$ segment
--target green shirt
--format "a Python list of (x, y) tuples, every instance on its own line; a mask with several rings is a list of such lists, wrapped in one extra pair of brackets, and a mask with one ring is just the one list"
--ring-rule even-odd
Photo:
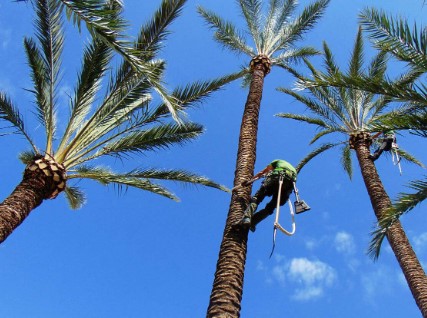
[(274, 168), (273, 173), (278, 172), (284, 171), (288, 174), (290, 174), (290, 177), (294, 180), (292, 181), (296, 181), (297, 173), (296, 169), (289, 163), (288, 162), (284, 160), (276, 159), (277, 160), (273, 160), (269, 165), (270, 165)]

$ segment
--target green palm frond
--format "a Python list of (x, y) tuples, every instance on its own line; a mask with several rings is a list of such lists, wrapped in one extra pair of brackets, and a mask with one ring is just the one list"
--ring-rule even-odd
[(198, 11), (207, 22), (210, 27), (216, 30), (215, 35), (215, 39), (225, 47), (237, 53), (244, 53), (252, 57), (256, 55), (252, 48), (247, 45), (245, 40), (243, 36), (235, 27), (232, 23), (225, 21), (220, 17), (214, 13), (203, 8), (199, 6)]
[[(250, 33), (254, 39), (260, 39), (260, 33), (262, 25), (261, 16), (262, 2), (259, 0), (239, 0), (241, 9), (248, 27)], [(260, 41), (254, 41), (258, 52), (261, 52), (261, 45), (259, 47)]]
[(281, 32), (278, 32), (279, 39), (280, 39), (274, 47), (274, 51), (285, 49), (289, 46), (294, 44), (296, 41), (301, 39), (303, 34), (312, 28), (315, 24), (322, 16), (330, 0), (319, 0), (305, 7), (302, 13), (294, 20), (289, 23), (282, 24)]
[(123, 33), (129, 24), (122, 16), (122, 10), (123, 4), (121, 0), (109, 0), (107, 4), (104, 0), (86, 0), (80, 1), (64, 0), (60, 0), (66, 11), (67, 17), (72, 20), (74, 24), (80, 28), (81, 23), (84, 22), (87, 28), (92, 35), (106, 44), (121, 55), (129, 63), (137, 70), (144, 74), (149, 74), (150, 70), (139, 57), (139, 52), (131, 47), (131, 42)]
[(425, 168), (425, 165), (417, 159), (410, 154), (404, 150), (400, 148), (397, 150), (400, 157), (404, 159), (408, 162), (415, 164), (423, 168)]
[(215, 188), (229, 192), (229, 189), (221, 185), (216, 183), (209, 179), (183, 170), (160, 170), (154, 169), (138, 170), (134, 170), (127, 173), (115, 173), (106, 168), (101, 167), (79, 166), (69, 177), (70, 179), (81, 178), (94, 180), (104, 185), (114, 184), (120, 189), (124, 187), (133, 187), (148, 191), (174, 200), (179, 201), (177, 197), (164, 187), (151, 181), (151, 179), (170, 181), (176, 181), (182, 183), (198, 185), (197, 184)]
[(75, 210), (81, 208), (86, 202), (86, 196), (84, 192), (79, 188), (74, 186), (68, 186), (68, 184), (64, 191), (67, 200), (71, 209)]
[(37, 154), (36, 152), (32, 151), (24, 151), (20, 153), (18, 157), (20, 161), (26, 165), (32, 162)]
[(360, 15), (361, 19), (361, 23), (370, 34), (370, 36), (374, 41), (375, 45), (382, 50), (390, 52), (396, 57), (401, 60), (407, 62), (414, 68), (426, 72), (427, 70), (427, 34), (424, 29), (419, 32), (416, 24), (411, 28), (406, 20), (398, 18), (396, 20), (382, 12), (375, 9), (364, 9)]
[(275, 116), (283, 118), (293, 119), (298, 121), (302, 121), (311, 124), (326, 128), (330, 128), (329, 127), (322, 119), (307, 116), (295, 114), (293, 113), (278, 113), (280, 114), (276, 114)]
[(347, 173), (350, 179), (352, 179), (353, 168), (352, 166), (351, 151), (350, 147), (347, 143), (343, 148), (342, 146), (342, 151), (341, 162), (344, 169)]
[(368, 254), (375, 260), (379, 258), (382, 243), (386, 235), (388, 228), (404, 214), (409, 212), (419, 204), (427, 199), (427, 179), (412, 181), (409, 185), (410, 188), (416, 191), (415, 193), (400, 193), (397, 198), (392, 207), (385, 212), (375, 229), (371, 234), (372, 237), (368, 251)]
[(64, 148), (69, 142), (69, 140), (77, 130), (83, 126), (86, 119), (96, 98), (96, 95), (101, 86), (101, 80), (108, 68), (108, 64), (111, 58), (111, 49), (101, 41), (95, 40), (85, 49), (82, 70), (79, 77), (72, 103), (70, 119), (64, 134), (61, 139), (61, 143), (57, 151), (61, 153)]
[(360, 26), (359, 28), (354, 45), (350, 60), (349, 69), (349, 76), (357, 76), (361, 73), (361, 69), (363, 65), (362, 63), (364, 59), (364, 52), (363, 54), (364, 45), (362, 37), (362, 30)]
[(101, 167), (79, 166), (72, 174), (68, 176), (69, 179), (73, 179), (77, 178), (82, 179), (90, 179), (98, 182), (103, 185), (109, 185), (111, 184), (116, 186), (118, 190), (129, 187), (132, 187), (151, 192), (163, 196), (176, 201), (180, 200), (172, 193), (162, 186), (151, 182), (150, 180), (136, 176), (132, 172), (126, 173), (117, 173), (113, 172), (106, 168)]
[(280, 67), (285, 68), (290, 64), (296, 64), (298, 63), (305, 58), (316, 55), (318, 55), (321, 53), (319, 51), (313, 48), (309, 47), (303, 47), (301, 48), (289, 49), (280, 54), (276, 57), (272, 58), (272, 62), (276, 65)]
[[(173, 124), (165, 124), (153, 127), (145, 130), (135, 131), (125, 134), (120, 133), (111, 141), (96, 145), (93, 149), (99, 149), (96, 153), (87, 157), (80, 155), (78, 160), (75, 161), (71, 166), (85, 161), (94, 159), (104, 155), (111, 155), (119, 157), (124, 157), (132, 153), (141, 153), (147, 151), (166, 149), (173, 145), (184, 145), (200, 135), (203, 131), (203, 127), (200, 125), (192, 123), (186, 123), (181, 125)], [(90, 154), (90, 148), (85, 152)], [(69, 161), (73, 161), (72, 157)]]
[(154, 13), (152, 18), (141, 28), (138, 39), (135, 44), (136, 49), (142, 52), (144, 59), (151, 59), (156, 56), (156, 55), (162, 47), (162, 43), (166, 40), (167, 35), (169, 34), (168, 27), (181, 13), (186, 0), (170, 0), (168, 1), (162, 1), (162, 2), (158, 10)]
[(342, 143), (327, 143), (320, 146), (311, 152), (306, 156), (298, 163), (296, 167), (296, 171), (299, 173), (302, 168), (310, 161), (315, 157), (328, 150)]
[(346, 130), (341, 127), (331, 127), (329, 128), (323, 129), (316, 134), (310, 141), (309, 144), (312, 144), (318, 140), (322, 137), (329, 134), (336, 132), (346, 133)]
[(14, 133), (22, 134), (32, 147), (34, 151), (37, 151), (36, 147), (34, 143), (27, 132), (25, 128), (24, 122), (22, 117), (17, 106), (15, 106), (5, 93), (0, 93), (0, 119), (4, 120), (8, 122), (12, 125), (12, 129)]

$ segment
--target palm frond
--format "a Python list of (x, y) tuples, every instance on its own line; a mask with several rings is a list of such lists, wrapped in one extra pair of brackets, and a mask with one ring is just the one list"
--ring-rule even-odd
[(37, 154), (37, 153), (32, 150), (33, 151), (24, 151), (19, 154), (19, 160), (26, 165), (32, 162)]
[(4, 120), (12, 124), (12, 129), (14, 133), (18, 133), (24, 136), (29, 143), (32, 147), (34, 151), (37, 151), (36, 147), (34, 143), (26, 131), (23, 119), (18, 109), (12, 102), (5, 94), (0, 92), (0, 119)]
[(262, 49), (262, 43), (260, 43), (261, 17), (262, 2), (259, 0), (239, 0), (240, 6), (246, 22), (250, 33), (255, 41), (255, 44), (258, 52), (261, 53)]
[(79, 76), (77, 87), (73, 98), (70, 117), (70, 120), (67, 126), (59, 147), (56, 153), (61, 153), (65, 147), (69, 142), (70, 137), (80, 128), (81, 128), (89, 113), (92, 105), (101, 86), (101, 80), (107, 69), (111, 56), (111, 51), (109, 47), (99, 40), (95, 40), (85, 49), (82, 70)]
[(361, 69), (363, 65), (364, 56), (363, 51), (364, 43), (363, 45), (362, 30), (360, 26), (358, 30), (358, 31), (351, 56), (350, 60), (349, 69), (349, 76), (357, 76), (361, 73)]
[(272, 58), (272, 64), (277, 65), (286, 69), (286, 67), (290, 64), (296, 64), (303, 60), (303, 58), (305, 58), (316, 55), (320, 54), (321, 53), (317, 50), (313, 48), (309, 47), (303, 47), (301, 48), (291, 49), (285, 50), (285, 51), (274, 58)]
[(425, 165), (417, 159), (410, 154), (404, 150), (400, 148), (397, 150), (400, 157), (404, 159), (408, 162), (415, 164), (423, 168), (425, 168)]
[(326, 128), (329, 128), (327, 124), (322, 120), (321, 119), (307, 116), (290, 113), (279, 113), (275, 115), (275, 116), (283, 118), (293, 119), (298, 121), (302, 121), (311, 124)]
[(68, 178), (71, 179), (79, 178), (80, 179), (90, 179), (98, 182), (103, 185), (108, 185), (112, 184), (116, 186), (118, 190), (129, 187), (132, 187), (151, 192), (168, 198), (176, 201), (180, 201), (175, 195), (162, 186), (158, 184), (152, 183), (150, 180), (136, 176), (131, 173), (117, 173), (113, 172), (108, 169), (102, 167), (80, 166), (76, 168), (73, 174), (69, 175)]
[(181, 13), (186, 0), (163, 0), (160, 6), (153, 15), (150, 21), (149, 21), (141, 28), (138, 39), (136, 42), (136, 49), (142, 53), (144, 59), (151, 59), (156, 56), (156, 55), (162, 47), (163, 42), (170, 33), (167, 29), (170, 25)]
[(341, 162), (344, 169), (347, 173), (350, 179), (352, 179), (353, 168), (352, 166), (351, 151), (350, 147), (347, 143), (342, 149), (342, 151)]
[(394, 19), (383, 12), (375, 9), (365, 9), (360, 13), (361, 23), (370, 34), (370, 36), (374, 41), (375, 45), (382, 50), (390, 52), (397, 58), (410, 64), (415, 69), (421, 70), (427, 72), (427, 34), (424, 29), (418, 33), (416, 23), (412, 29), (411, 29), (407, 21), (403, 19)]
[(208, 24), (212, 29), (216, 30), (215, 35), (215, 39), (225, 47), (237, 53), (244, 53), (252, 57), (256, 55), (252, 48), (246, 44), (246, 42), (242, 34), (240, 34), (232, 23), (224, 21), (221, 17), (210, 11), (206, 10), (199, 6), (198, 9), (199, 14), (206, 20)]
[[(121, 157), (131, 153), (140, 153), (146, 151), (150, 151), (162, 149), (166, 149), (173, 145), (183, 145), (188, 142), (197, 137), (203, 132), (203, 128), (201, 125), (192, 123), (186, 123), (181, 125), (171, 124), (157, 126), (144, 130), (132, 132), (121, 137), (122, 134), (118, 134), (117, 139), (110, 142), (105, 143), (101, 149), (94, 155), (89, 158), (92, 159), (104, 155), (112, 155)], [(100, 147), (102, 145), (96, 145), (95, 149)]]
[(296, 41), (301, 39), (304, 33), (311, 29), (315, 24), (321, 17), (330, 1), (331, 0), (319, 0), (305, 7), (302, 13), (294, 20), (283, 25), (281, 31), (277, 33), (280, 39), (275, 46), (273, 51), (277, 51), (288, 47), (294, 44)]
[(368, 254), (375, 260), (379, 258), (382, 243), (387, 233), (387, 229), (391, 227), (402, 215), (409, 212), (423, 201), (427, 199), (427, 179), (412, 181), (409, 185), (410, 188), (416, 191), (415, 193), (400, 193), (397, 198), (392, 207), (386, 211), (370, 235), (372, 236), (368, 251)]
[(67, 186), (64, 191), (67, 200), (69, 204), (70, 208), (74, 210), (79, 209), (86, 203), (86, 196), (84, 192), (79, 188), (74, 186)]
[(310, 140), (309, 144), (312, 144), (324, 136), (335, 132), (339, 132), (346, 133), (346, 131), (340, 127), (328, 127), (330, 128), (323, 129), (319, 132)]
[[(61, 16), (61, 8), (59, 2), (52, 0), (41, 0), (36, 2), (36, 10), (37, 18), (35, 23), (36, 27), (36, 34), (42, 49), (43, 71), (43, 75), (45, 75), (46, 86), (41, 88), (47, 91), (44, 93), (45, 103), (40, 105), (46, 108), (39, 110), (43, 113), (44, 125), (46, 128), (46, 152), (52, 154), (53, 140), (56, 128), (56, 120), (55, 116), (56, 106), (56, 98), (55, 94), (57, 85), (59, 80), (59, 72), (61, 64), (61, 56), (63, 49), (63, 43), (64, 41), (62, 28), (63, 24)], [(38, 92), (37, 95), (43, 94), (42, 92)]]
[(299, 173), (304, 166), (315, 157), (328, 150), (340, 144), (341, 143), (327, 143), (320, 146), (311, 152), (306, 156), (298, 163), (296, 167), (296, 171)]

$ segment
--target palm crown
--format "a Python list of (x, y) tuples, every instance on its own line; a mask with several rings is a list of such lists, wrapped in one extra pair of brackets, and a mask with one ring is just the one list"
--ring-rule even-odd
[[(175, 144), (183, 144), (197, 137), (204, 129), (196, 123), (183, 122), (179, 124), (170, 120), (170, 112), (165, 102), (152, 107), (151, 92), (156, 89), (148, 78), (142, 75), (125, 60), (109, 81), (103, 92), (101, 88), (102, 79), (107, 75), (113, 55), (111, 47), (96, 37), (85, 48), (81, 71), (78, 75), (78, 81), (73, 95), (70, 99), (70, 115), (62, 134), (59, 131), (56, 115), (59, 110), (57, 98), (61, 60), (64, 38), (62, 30), (61, 6), (55, 0), (43, 0), (36, 3), (36, 39), (26, 38), (24, 42), (34, 86), (32, 90), (36, 100), (36, 112), (39, 122), (45, 127), (46, 143), (43, 150), (34, 143), (17, 107), (4, 92), (0, 94), (0, 117), (14, 126), (17, 132), (25, 136), (33, 149), (22, 154), (21, 159), (28, 164), (27, 170), (32, 171), (40, 168), (45, 175), (52, 178), (56, 188), (51, 191), (50, 197), (54, 197), (64, 189), (72, 207), (77, 208), (84, 202), (84, 195), (77, 187), (65, 186), (65, 182), (72, 179), (83, 178), (93, 179), (103, 184), (113, 183), (119, 186), (130, 186), (153, 192), (174, 199), (178, 199), (165, 188), (151, 181), (159, 179), (196, 183), (223, 189), (225, 188), (206, 178), (182, 170), (137, 169), (124, 173), (116, 173), (105, 167), (89, 165), (92, 160), (111, 155), (125, 160), (132, 154), (165, 148)], [(159, 41), (164, 38), (166, 27), (179, 12), (180, 6), (172, 6), (166, 0), (148, 24), (141, 28), (140, 35), (134, 46), (150, 67), (150, 73), (160, 81), (165, 68), (165, 62), (153, 59), (160, 48)], [(197, 82), (175, 90), (172, 95), (175, 100), (180, 101), (180, 106), (183, 110), (195, 104), (237, 76), (229, 76), (217, 80), (202, 82)], [(99, 103), (93, 109), (96, 99), (100, 99)], [(102, 92), (104, 97), (100, 98)]]
[[(288, 68), (297, 78), (297, 90), (292, 90), (280, 87), (279, 90), (292, 96), (307, 106), (314, 116), (299, 115), (290, 113), (281, 113), (277, 116), (301, 121), (318, 126), (320, 130), (312, 139), (311, 144), (323, 137), (332, 133), (340, 133), (345, 136), (345, 140), (324, 144), (308, 155), (301, 163), (298, 168), (299, 169), (315, 156), (333, 147), (340, 146), (342, 151), (341, 161), (345, 170), (351, 178), (352, 173), (351, 152), (353, 137), (363, 135), (370, 139), (370, 133), (378, 131), (378, 122), (388, 115), (391, 99), (370, 92), (349, 87), (317, 86), (312, 84), (316, 79), (344, 75), (335, 62), (333, 55), (326, 43), (324, 43), (324, 62), (326, 69), (326, 73), (316, 70), (309, 61), (304, 60), (312, 74), (312, 78), (305, 77), (293, 69)], [(363, 46), (362, 32), (359, 28), (349, 64), (349, 69), (345, 76), (356, 78), (362, 76), (379, 79), (384, 78), (387, 67), (387, 55), (380, 51), (372, 60), (368, 67), (364, 69)], [(411, 156), (400, 148), (400, 153), (405, 159), (419, 163)], [(303, 95), (297, 92), (306, 88), (312, 96)]]
[(294, 47), (296, 41), (300, 40), (303, 34), (312, 27), (321, 16), (324, 10), (328, 4), (330, 0), (319, 0), (306, 7), (300, 15), (292, 19), (298, 4), (297, 0), (270, 0), (269, 7), (267, 15), (263, 16), (262, 1), (256, 0), (238, 0), (247, 25), (247, 29), (254, 43), (253, 47), (247, 42), (244, 32), (237, 30), (235, 26), (230, 22), (224, 20), (214, 13), (199, 7), (199, 13), (203, 16), (210, 26), (216, 30), (215, 37), (217, 41), (232, 51), (245, 54), (253, 58), (258, 56), (266, 58), (264, 63), (268, 73), (272, 65), (286, 65), (290, 62), (305, 56), (317, 54), (317, 51), (309, 47), (297, 48)]

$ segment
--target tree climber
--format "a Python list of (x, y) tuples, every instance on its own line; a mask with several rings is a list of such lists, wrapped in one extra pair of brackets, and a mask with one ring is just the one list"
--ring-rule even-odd
[[(273, 161), (264, 169), (255, 175), (251, 181), (244, 181), (241, 186), (245, 186), (265, 175), (266, 176), (260, 188), (251, 199), (249, 204), (244, 213), (244, 216), (238, 224), (244, 227), (250, 227), (251, 232), (254, 232), (257, 224), (273, 213), (277, 203), (279, 187), (279, 180), (282, 176), (283, 180), (280, 197), (280, 207), (285, 204), (293, 190), (296, 190), (295, 184), (297, 177), (297, 171), (291, 164), (284, 160), (277, 159)], [(297, 201), (296, 205), (297, 213), (301, 213), (310, 209), (306, 204), (297, 197)], [(256, 213), (255, 212), (259, 204), (263, 201), (266, 196), (272, 196), (271, 201), (261, 210)]]
[(380, 146), (374, 153), (369, 155), (369, 158), (373, 160), (374, 161), (378, 159), (379, 158), (383, 151), (389, 151), (394, 147), (392, 146), (397, 147), (395, 134), (393, 130), (385, 130), (387, 131), (379, 132), (373, 136), (372, 135), (372, 139), (378, 138), (377, 137), (381, 134), (383, 135), (382, 142)]

